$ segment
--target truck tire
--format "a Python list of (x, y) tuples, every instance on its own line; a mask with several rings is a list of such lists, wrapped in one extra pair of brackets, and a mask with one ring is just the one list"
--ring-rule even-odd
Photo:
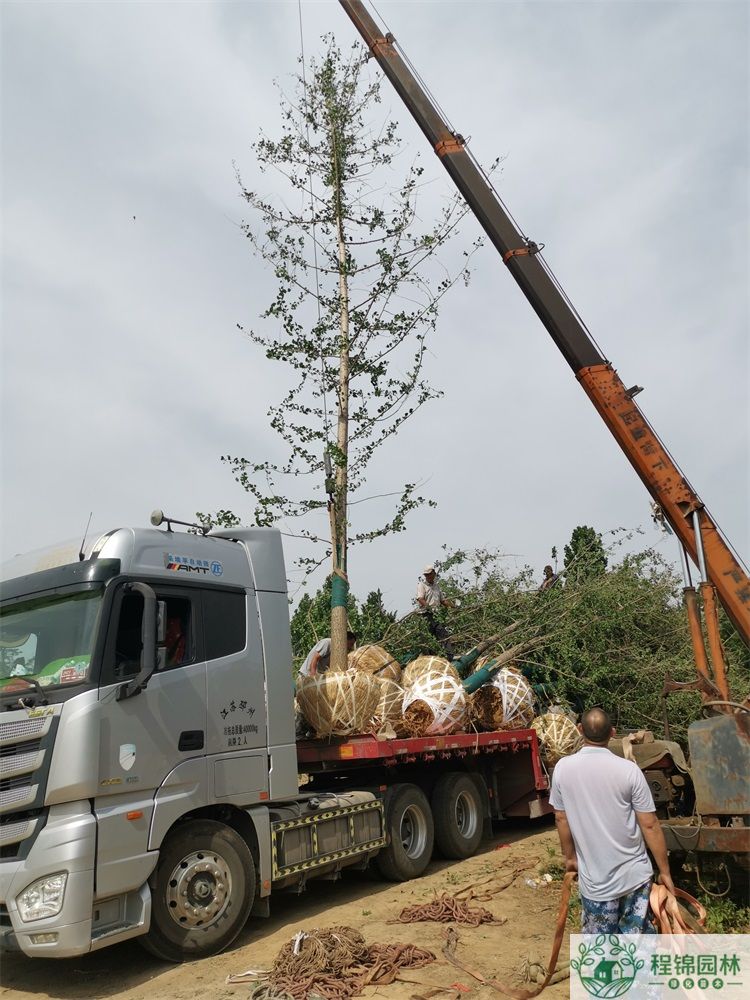
[(375, 862), (382, 876), (390, 881), (406, 881), (419, 876), (424, 872), (431, 858), (434, 844), (434, 823), (427, 798), (417, 786), (412, 784), (402, 784), (394, 787), (385, 805), (385, 818), (388, 843), (376, 857)]
[(152, 913), (149, 933), (138, 939), (146, 949), (162, 960), (178, 963), (219, 953), (235, 939), (245, 925), (255, 898), (256, 878), (254, 862), (248, 845), (234, 829), (216, 821), (199, 819), (186, 822), (169, 835), (162, 846), (152, 885)]
[(480, 792), (471, 776), (460, 772), (451, 772), (442, 776), (436, 784), (432, 797), (432, 809), (435, 826), (435, 837), (438, 848), (443, 857), (451, 859), (465, 859), (475, 854), (481, 841), (483, 828), (482, 805)]

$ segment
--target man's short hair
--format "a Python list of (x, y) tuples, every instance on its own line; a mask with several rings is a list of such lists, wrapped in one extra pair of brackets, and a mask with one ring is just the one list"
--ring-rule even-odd
[(347, 634), (347, 642), (351, 642), (352, 641), (357, 642), (357, 637), (356, 633), (348, 629)]
[(581, 726), (584, 735), (589, 742), (600, 743), (604, 743), (608, 742), (612, 728), (612, 723), (609, 715), (602, 708), (592, 708), (583, 713), (581, 717)]

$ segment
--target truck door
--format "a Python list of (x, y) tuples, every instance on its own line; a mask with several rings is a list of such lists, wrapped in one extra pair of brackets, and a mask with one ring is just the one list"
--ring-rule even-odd
[(203, 619), (207, 673), (207, 724), (206, 743), (207, 753), (216, 756), (210, 763), (210, 780), (216, 800), (230, 800), (245, 804), (258, 801), (269, 792), (265, 678), (259, 619), (254, 592), (211, 587), (203, 589)]
[(139, 667), (143, 602), (140, 595), (119, 590), (113, 598), (111, 623), (107, 635), (100, 688), (101, 713), (98, 793), (95, 804), (99, 828), (97, 875), (97, 890), (121, 891), (126, 866), (139, 878), (146, 859), (146, 847), (155, 791), (180, 762), (206, 754), (206, 668), (203, 633), (201, 591), (198, 587), (164, 585), (152, 582), (158, 600), (166, 603), (166, 641), (162, 666), (149, 679), (147, 687), (135, 696), (117, 701), (120, 685), (137, 674)]

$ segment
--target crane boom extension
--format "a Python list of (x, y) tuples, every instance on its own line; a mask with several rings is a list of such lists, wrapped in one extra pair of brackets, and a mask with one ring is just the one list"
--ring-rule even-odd
[(575, 374), (579, 382), (696, 565), (705, 570), (732, 622), (745, 642), (750, 646), (750, 577), (726, 543), (704, 505), (665, 448), (610, 363), (602, 355), (580, 319), (544, 263), (535, 244), (526, 240), (506, 211), (489, 181), (467, 152), (463, 138), (452, 131), (398, 51), (392, 34), (385, 36), (360, 0), (339, 1), (429, 142), (516, 281)]

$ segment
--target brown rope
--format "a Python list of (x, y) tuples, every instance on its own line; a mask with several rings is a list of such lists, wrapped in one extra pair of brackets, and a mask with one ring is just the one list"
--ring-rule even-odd
[(530, 1000), (542, 992), (551, 981), (556, 972), (557, 962), (564, 934), (569, 900), (573, 881), (576, 877), (575, 873), (567, 872), (564, 877), (550, 960), (547, 965), (547, 973), (543, 981), (531, 989), (516, 989), (496, 980), (487, 978), (478, 970), (474, 970), (457, 958), (455, 953), (459, 939), (455, 928), (447, 928), (445, 932), (446, 944), (443, 949), (443, 954), (449, 962), (483, 984), (515, 1000)]
[(392, 923), (406, 923), (430, 921), (443, 923), (452, 922), (465, 924), (476, 927), (484, 923), (493, 923), (500, 924), (506, 922), (504, 918), (497, 919), (490, 911), (482, 907), (470, 907), (467, 903), (453, 896), (444, 893), (427, 903), (411, 905), (403, 909), (396, 920), (387, 922)]
[(351, 927), (334, 927), (320, 930), (313, 930), (285, 944), (275, 960), (267, 981), (267, 989), (256, 1000), (279, 1000), (282, 996), (287, 1000), (306, 1000), (307, 996), (315, 995), (323, 1000), (345, 1000), (358, 995), (369, 985), (388, 985), (398, 978), (402, 969), (417, 969), (435, 961), (436, 956), (431, 952), (411, 944), (374, 944), (368, 946), (360, 933)]

